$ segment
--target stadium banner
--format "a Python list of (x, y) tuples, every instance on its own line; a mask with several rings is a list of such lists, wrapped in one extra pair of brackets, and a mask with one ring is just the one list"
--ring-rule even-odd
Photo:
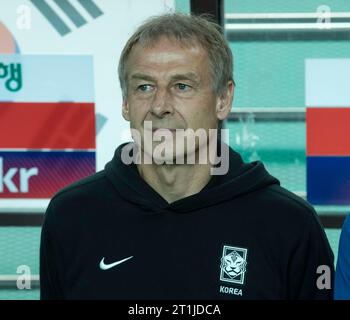
[(29, 102), (87, 102), (94, 100), (94, 88), (93, 57), (90, 55), (46, 55), (40, 54), (36, 55), (16, 54), (0, 54), (0, 101)]
[(93, 70), (93, 61), (91, 56), (63, 55), (30, 55), (8, 54), (0, 56), (0, 198), (11, 199), (43, 199), (50, 198), (60, 189), (95, 172), (96, 168), (95, 154), (96, 140)]
[(53, 103), (33, 103), (0, 102), (0, 145), (2, 149), (16, 148), (39, 149), (95, 149), (95, 122), (94, 105), (92, 102), (88, 103), (59, 102)]
[[(92, 0), (86, 1), (68, 0), (63, 3), (47, 0), (12, 0), (0, 2), (0, 196), (0, 211), (9, 212), (35, 204), (35, 209), (45, 209), (49, 199), (57, 190), (74, 181), (102, 169), (113, 156), (116, 147), (130, 138), (127, 133), (130, 124), (124, 120), (121, 113), (122, 99), (117, 71), (118, 61), (121, 51), (127, 40), (140, 24), (151, 16), (175, 10), (175, 0), (154, 0), (147, 2), (140, 0), (115, 1), (105, 0)], [(54, 171), (50, 174), (49, 166)], [(63, 178), (57, 180), (57, 175)]]
[(93, 173), (95, 170), (95, 152), (91, 151), (0, 151), (0, 197), (10, 199), (19, 198), (42, 199), (50, 198), (59, 190), (83, 177)]
[(307, 198), (312, 204), (325, 205), (350, 205), (350, 199), (350, 93), (349, 89), (350, 77), (350, 59), (306, 59), (305, 70), (306, 115), (307, 157)]

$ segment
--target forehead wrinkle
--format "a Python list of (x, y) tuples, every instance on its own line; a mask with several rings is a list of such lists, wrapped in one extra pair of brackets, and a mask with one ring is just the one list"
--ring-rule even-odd
[(136, 58), (136, 61), (133, 61), (133, 63), (141, 63), (145, 61), (143, 59), (146, 53), (148, 62), (155, 63), (155, 65), (160, 64), (165, 64), (175, 62), (181, 62), (183, 59), (182, 53), (185, 51), (190, 52), (195, 55), (197, 55), (197, 59), (207, 58), (208, 53), (204, 49), (200, 44), (196, 43), (189, 44), (185, 45), (177, 41), (173, 42), (166, 38), (162, 38), (157, 41), (153, 42), (149, 45), (144, 45), (141, 43), (134, 44), (136, 45), (131, 49), (127, 64), (132, 60)]
[(195, 82), (199, 82), (199, 77), (196, 73), (192, 72), (187, 72), (185, 73), (178, 73), (171, 76), (171, 79), (174, 80), (181, 80), (185, 79), (190, 80)]
[[(200, 66), (203, 60), (207, 65), (207, 52), (203, 51), (202, 47), (197, 45), (184, 47), (175, 42), (175, 44), (168, 41), (170, 39), (162, 39), (166, 41), (155, 42), (153, 45), (145, 47), (139, 44), (141, 43), (136, 44), (132, 51), (127, 62), (127, 68), (131, 71), (134, 69), (130, 76), (127, 76), (127, 81), (139, 80), (152, 81), (152, 82), (165, 81), (188, 80), (198, 84), (202, 79), (203, 67)], [(190, 53), (190, 58), (193, 60), (191, 65), (188, 64), (187, 56), (183, 56), (184, 51)], [(190, 70), (195, 68), (201, 67), (197, 70)]]

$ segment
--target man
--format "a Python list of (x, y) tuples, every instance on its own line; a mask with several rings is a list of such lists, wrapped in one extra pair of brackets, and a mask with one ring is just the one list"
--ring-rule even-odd
[[(312, 207), (306, 202), (279, 186), (278, 180), (268, 174), (261, 162), (245, 164), (239, 155), (221, 142), (221, 148), (216, 145), (215, 130), (230, 112), (234, 89), (232, 74), (232, 54), (217, 26), (205, 18), (175, 14), (168, 14), (151, 19), (142, 25), (129, 40), (122, 53), (119, 65), (119, 74), (123, 97), (122, 115), (130, 124), (135, 143), (120, 146), (104, 170), (64, 189), (54, 196), (47, 210), (42, 233), (41, 248), (41, 298), (46, 299), (331, 299), (332, 290), (317, 287), (317, 268), (321, 265), (329, 267), (329, 276), (333, 274), (333, 255), (324, 232)], [(190, 143), (195, 134), (195, 143)]]

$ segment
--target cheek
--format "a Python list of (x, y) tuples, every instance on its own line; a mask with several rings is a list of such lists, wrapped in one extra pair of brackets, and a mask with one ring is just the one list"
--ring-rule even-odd
[(148, 113), (148, 106), (144, 103), (135, 102), (131, 102), (129, 107), (130, 121), (133, 126), (136, 127), (141, 126), (144, 121)]
[(195, 130), (200, 129), (215, 128), (216, 126), (217, 121), (214, 113), (208, 111), (210, 110), (200, 109), (199, 108), (193, 112), (188, 112), (187, 111), (185, 115), (182, 116), (186, 119), (188, 129), (189, 128), (191, 128)]
[(194, 112), (192, 112), (193, 124), (195, 124), (198, 128), (215, 127), (217, 120), (215, 109), (215, 100), (211, 99), (207, 97), (208, 98), (202, 99), (201, 99), (193, 109)]

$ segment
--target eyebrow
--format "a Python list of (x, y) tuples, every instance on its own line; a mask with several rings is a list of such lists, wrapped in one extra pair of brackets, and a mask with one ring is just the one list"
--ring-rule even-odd
[[(175, 74), (171, 76), (171, 80), (173, 81), (182, 80), (189, 80), (195, 82), (199, 82), (199, 78), (195, 73), (191, 72), (186, 72), (188, 73), (180, 74)], [(155, 78), (149, 75), (141, 73), (134, 73), (136, 74), (132, 74), (130, 78), (132, 80), (144, 80), (151, 81), (155, 82), (156, 80)]]
[(132, 75), (131, 75), (130, 79), (132, 80), (137, 79), (135, 80), (140, 80), (155, 81), (155, 79), (151, 76), (144, 74), (140, 73), (136, 73)]

